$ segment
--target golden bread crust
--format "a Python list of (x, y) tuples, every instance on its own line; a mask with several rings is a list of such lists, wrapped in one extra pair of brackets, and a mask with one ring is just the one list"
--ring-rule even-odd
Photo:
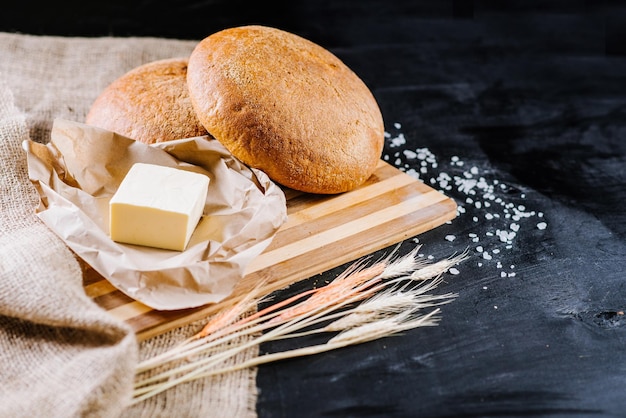
[(381, 112), (371, 92), (359, 77), (332, 53), (314, 43), (296, 35), (274, 28), (253, 25), (226, 29), (211, 35), (199, 42), (189, 58), (187, 81), (192, 104), (203, 126), (235, 156), (248, 165), (262, 170), (276, 182), (293, 189), (312, 193), (333, 194), (354, 189), (370, 177), (379, 161), (384, 143), (384, 127)]
[(153, 143), (204, 135), (208, 133), (199, 120), (191, 104), (186, 82), (187, 66), (187, 58), (174, 58), (150, 62), (135, 68), (118, 78), (105, 88), (91, 106), (85, 121), (87, 124), (100, 127), (148, 144)]

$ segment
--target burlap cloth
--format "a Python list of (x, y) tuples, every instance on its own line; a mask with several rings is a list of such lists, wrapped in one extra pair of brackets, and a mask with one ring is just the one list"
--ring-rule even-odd
[[(0, 417), (255, 417), (256, 370), (248, 370), (182, 385), (141, 403), (129, 407), (135, 366), (140, 359), (162, 351), (197, 331), (199, 324), (193, 324), (139, 343), (130, 328), (108, 315), (85, 295), (82, 285), (82, 271), (76, 257), (33, 213), (38, 197), (28, 178), (25, 155), (20, 143), (26, 138), (47, 143), (53, 119), (58, 117), (83, 122), (91, 103), (108, 84), (130, 69), (152, 60), (189, 55), (197, 41), (148, 38), (69, 38), (0, 33), (0, 356), (2, 360), (0, 370)], [(243, 357), (255, 356), (256, 350), (249, 350)]]

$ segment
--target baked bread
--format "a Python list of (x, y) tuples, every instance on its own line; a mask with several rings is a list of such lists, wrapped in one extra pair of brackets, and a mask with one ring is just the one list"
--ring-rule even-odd
[(131, 70), (114, 81), (104, 89), (92, 105), (86, 117), (87, 124), (103, 128), (148, 144), (159, 142), (205, 135), (208, 133), (198, 119), (191, 104), (186, 84), (187, 58), (175, 58), (155, 61), (144, 64)]
[(246, 164), (264, 171), (272, 180), (290, 188), (310, 193), (333, 194), (354, 189), (370, 177), (379, 161), (384, 143), (384, 127), (381, 112), (371, 91), (357, 75), (332, 53), (317, 44), (291, 33), (265, 26), (252, 25), (226, 29), (213, 34), (200, 41), (190, 55), (187, 80), (191, 102), (202, 125), (236, 157)]

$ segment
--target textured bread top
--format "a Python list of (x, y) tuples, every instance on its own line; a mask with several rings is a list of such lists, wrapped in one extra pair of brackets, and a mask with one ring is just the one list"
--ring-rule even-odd
[(382, 152), (384, 141), (384, 128), (381, 112), (371, 92), (361, 79), (331, 52), (312, 42), (296, 35), (278, 29), (262, 26), (244, 26), (219, 31), (200, 41), (190, 56), (187, 78), (190, 96), (198, 117), (209, 133), (217, 139), (236, 157), (248, 165), (262, 170), (276, 182), (293, 189), (312, 193), (331, 194), (351, 190), (366, 181), (374, 171)]
[(192, 107), (186, 83), (187, 58), (176, 58), (150, 62), (131, 70), (110, 84), (93, 103), (86, 118), (86, 123), (103, 128), (148, 144), (158, 142), (206, 135), (207, 132), (198, 119)]

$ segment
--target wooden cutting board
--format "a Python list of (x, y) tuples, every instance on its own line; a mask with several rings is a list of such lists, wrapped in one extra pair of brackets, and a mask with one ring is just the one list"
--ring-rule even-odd
[(268, 279), (264, 289), (266, 294), (286, 287), (296, 282), (336, 267), (429, 230), (455, 218), (457, 206), (452, 199), (381, 160), (373, 176), (362, 186), (352, 191), (337, 195), (314, 195), (286, 190), (288, 220), (279, 230), (268, 248), (249, 265), (245, 275), (230, 297), (220, 303), (192, 309), (172, 311), (158, 311), (132, 299), (119, 291), (95, 271), (86, 265), (84, 272), (84, 285), (87, 295), (112, 315), (127, 322), (135, 331), (140, 341), (199, 319), (205, 318), (236, 302), (264, 278)]

